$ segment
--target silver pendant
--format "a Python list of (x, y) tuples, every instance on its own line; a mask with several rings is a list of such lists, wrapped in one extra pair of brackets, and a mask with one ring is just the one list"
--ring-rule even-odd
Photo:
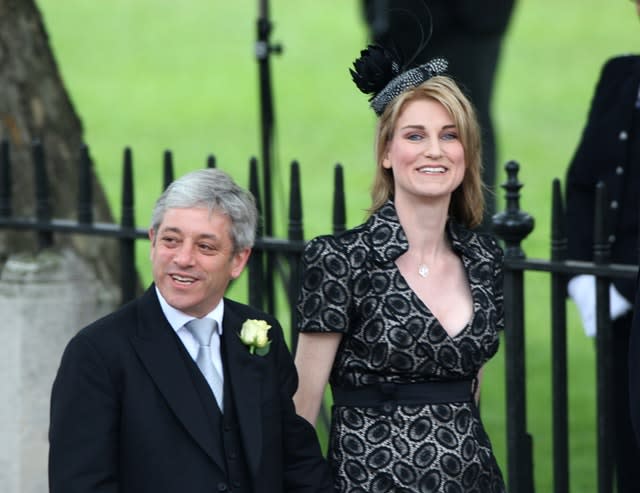
[(426, 278), (429, 273), (429, 269), (427, 265), (423, 264), (420, 264), (418, 269), (418, 273), (421, 277)]

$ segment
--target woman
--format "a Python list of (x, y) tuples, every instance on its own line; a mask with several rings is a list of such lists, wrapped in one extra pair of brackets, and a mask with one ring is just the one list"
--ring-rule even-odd
[[(440, 75), (447, 65), (440, 59), (403, 73), (392, 59), (386, 72), (382, 60), (391, 58), (385, 50), (373, 46), (363, 52), (352, 73), (358, 87), (374, 93), (371, 104), (379, 117), (376, 145), (377, 163), (369, 219), (363, 224), (336, 237), (324, 236), (310, 241), (304, 253), (303, 285), (298, 304), (300, 336), (295, 359), (301, 381), (294, 399), (298, 413), (315, 424), (327, 381), (331, 383), (334, 398), (329, 451), (337, 492), (405, 491), (410, 492), (504, 492), (504, 483), (476, 407), (482, 366), (498, 350), (498, 331), (503, 328), (502, 301), (502, 251), (491, 237), (469, 231), (481, 222), (483, 211), (480, 132), (472, 106), (451, 78)], [(376, 80), (381, 73), (387, 73), (383, 82)]]

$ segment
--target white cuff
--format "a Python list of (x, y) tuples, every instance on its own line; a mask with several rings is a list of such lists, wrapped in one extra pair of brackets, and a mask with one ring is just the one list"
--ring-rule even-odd
[[(595, 277), (591, 275), (579, 275), (572, 278), (568, 284), (568, 291), (569, 295), (576, 305), (580, 315), (586, 336), (593, 337), (596, 333), (596, 314)], [(620, 294), (613, 284), (610, 284), (609, 294), (610, 296), (610, 317), (612, 321), (627, 313), (632, 308), (632, 304)]]
[(577, 306), (582, 322), (584, 331), (587, 336), (592, 337), (596, 334), (595, 304), (595, 277), (591, 275), (579, 275), (572, 278), (568, 284), (568, 291), (569, 295)]
[(611, 319), (614, 320), (620, 317), (625, 314), (632, 309), (632, 305), (616, 288), (612, 283), (610, 286), (610, 311)]

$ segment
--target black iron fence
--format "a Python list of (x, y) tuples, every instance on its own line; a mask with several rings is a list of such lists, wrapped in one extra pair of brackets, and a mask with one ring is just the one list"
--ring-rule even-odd
[[(45, 164), (45, 156), (43, 146), (37, 142), (32, 145), (34, 173), (34, 217), (19, 217), (14, 214), (12, 204), (12, 167), (8, 142), (3, 140), (0, 144), (0, 229), (29, 232), (36, 235), (38, 248), (43, 249), (54, 245), (54, 233), (87, 235), (118, 239), (120, 252), (120, 280), (121, 302), (125, 303), (137, 295), (135, 251), (135, 241), (148, 239), (147, 227), (140, 228), (135, 226), (135, 216), (132, 154), (128, 147), (123, 154), (121, 213), (120, 223), (94, 222), (92, 211), (92, 165), (87, 147), (80, 149), (78, 160), (77, 215), (76, 220), (51, 218), (49, 178)], [(256, 241), (249, 264), (248, 300), (250, 305), (276, 313), (277, 309), (277, 290), (265, 286), (273, 287), (277, 277), (281, 280), (287, 297), (292, 298), (297, 291), (298, 269), (300, 257), (304, 248), (299, 166), (295, 160), (291, 166), (288, 229), (287, 239), (263, 235), (263, 225), (259, 223)], [(338, 164), (334, 169), (333, 233), (344, 231), (346, 219), (342, 167)], [(262, 210), (257, 160), (253, 157), (249, 162), (249, 188), (256, 198), (259, 210)], [(172, 152), (165, 151), (162, 165), (163, 189), (173, 180), (174, 175)], [(209, 156), (206, 166), (215, 167), (215, 157)]]
[(578, 262), (567, 258), (567, 241), (565, 232), (564, 211), (560, 183), (557, 179), (552, 182), (551, 260), (527, 259), (520, 244), (533, 229), (533, 219), (519, 208), (519, 191), (522, 185), (517, 178), (518, 164), (512, 161), (506, 164), (507, 182), (502, 186), (506, 191), (506, 211), (494, 215), (494, 231), (505, 243), (505, 339), (507, 414), (507, 467), (510, 492), (533, 493), (533, 440), (527, 430), (525, 329), (524, 322), (524, 273), (533, 271), (550, 273), (551, 341), (551, 365), (554, 493), (564, 493), (570, 491), (568, 412), (566, 282), (570, 277), (582, 274), (594, 275), (596, 279), (596, 301), (597, 457), (597, 493), (609, 493), (613, 491), (613, 456), (611, 363), (613, 357), (627, 357), (612, 354), (611, 323), (609, 312), (609, 285), (612, 279), (621, 278), (636, 279), (638, 265), (613, 264), (609, 262), (610, 250), (606, 224), (607, 199), (605, 185), (597, 185), (594, 227), (594, 262)]
[[(512, 161), (506, 164), (507, 180), (503, 187), (506, 192), (506, 210), (494, 216), (494, 232), (505, 244), (505, 320), (507, 471), (509, 491), (513, 493), (534, 493), (533, 468), (533, 439), (527, 429), (524, 276), (525, 272), (546, 272), (550, 274), (551, 306), (552, 401), (554, 493), (569, 493), (569, 446), (568, 415), (566, 281), (570, 276), (588, 274), (596, 276), (597, 350), (597, 451), (598, 493), (611, 493), (613, 489), (611, 386), (611, 339), (609, 311), (609, 282), (616, 278), (636, 278), (638, 266), (610, 263), (605, 221), (606, 191), (603, 185), (598, 186), (596, 203), (594, 262), (578, 262), (567, 259), (567, 243), (564, 227), (564, 208), (558, 179), (553, 182), (551, 256), (549, 260), (527, 259), (520, 244), (533, 229), (533, 218), (519, 209), (521, 183), (517, 180), (518, 164)], [(17, 230), (36, 235), (41, 249), (54, 245), (54, 233), (90, 235), (116, 238), (120, 246), (120, 275), (122, 303), (136, 297), (137, 280), (134, 241), (147, 238), (147, 229), (135, 227), (131, 152), (125, 149), (123, 164), (122, 214), (119, 224), (94, 222), (92, 215), (91, 166), (87, 148), (82, 149), (79, 156), (78, 206), (76, 220), (52, 218), (50, 211), (49, 184), (42, 147), (36, 143), (33, 147), (35, 217), (16, 217), (12, 212), (11, 167), (8, 143), (0, 144), (0, 230)], [(283, 289), (287, 309), (294, 305), (298, 291), (300, 259), (304, 245), (299, 167), (296, 161), (291, 166), (288, 227), (286, 239), (265, 235), (260, 226), (248, 269), (248, 304), (270, 311), (278, 318), (276, 281)], [(342, 167), (336, 164), (334, 177), (332, 233), (344, 232), (346, 219)], [(249, 189), (256, 197), (258, 204), (262, 204), (258, 175), (257, 160), (250, 159)], [(163, 158), (163, 185), (168, 185), (174, 177), (172, 155), (168, 150)], [(296, 347), (295, 310), (290, 310), (291, 346)], [(209, 157), (206, 165), (215, 167), (215, 158)], [(326, 425), (327, 415), (323, 411), (322, 417)]]

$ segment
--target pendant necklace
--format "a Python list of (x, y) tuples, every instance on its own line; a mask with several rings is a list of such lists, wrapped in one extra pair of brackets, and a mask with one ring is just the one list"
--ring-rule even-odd
[(423, 252), (420, 257), (420, 261), (418, 265), (418, 271), (417, 271), (420, 277), (425, 278), (428, 276), (430, 270), (428, 266), (424, 261), (424, 252)]
[[(419, 276), (423, 278), (427, 278), (430, 272), (430, 269), (427, 263), (426, 264), (424, 259), (425, 255), (425, 246), (423, 243), (422, 253), (419, 258), (419, 262), (417, 272)], [(435, 253), (431, 260), (433, 263), (435, 260)], [(426, 244), (426, 239), (425, 242)]]

